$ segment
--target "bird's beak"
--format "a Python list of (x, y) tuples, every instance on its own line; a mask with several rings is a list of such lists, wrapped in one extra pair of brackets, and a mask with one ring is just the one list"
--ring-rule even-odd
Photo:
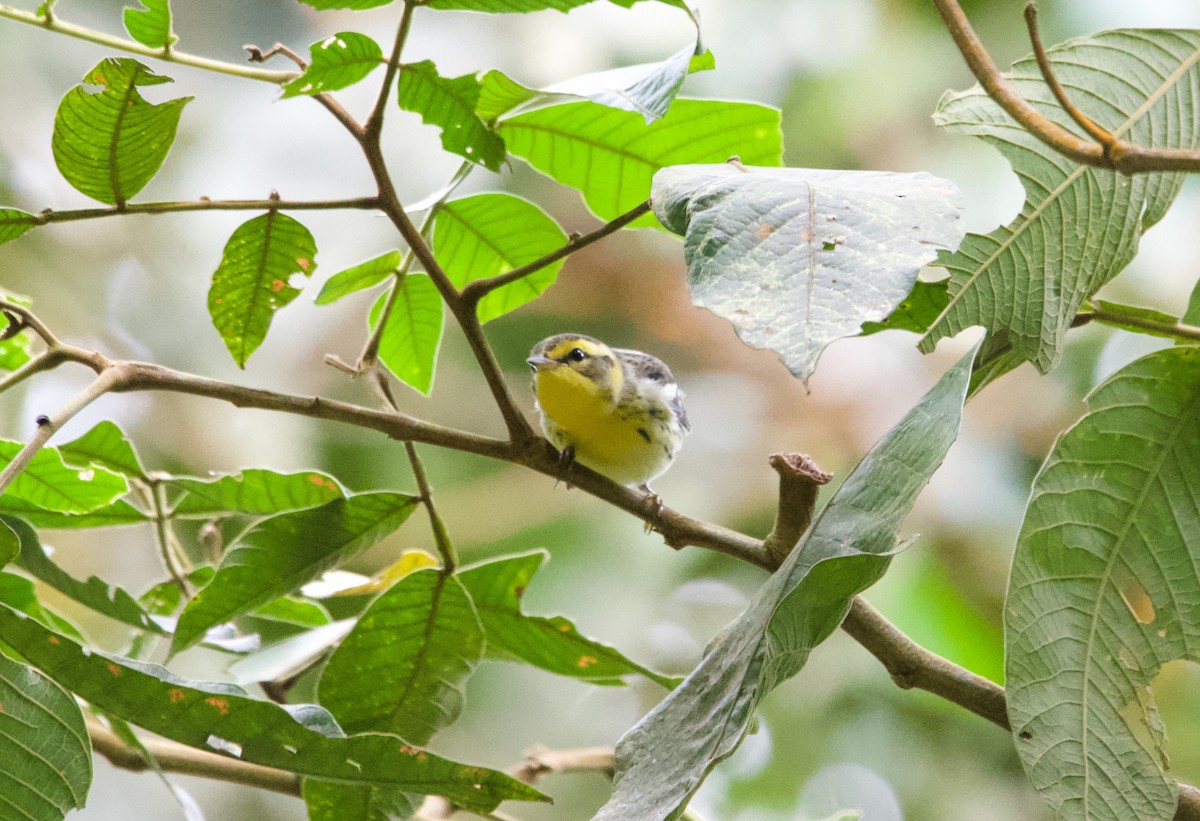
[(534, 372), (536, 373), (558, 365), (556, 361), (544, 356), (534, 356), (527, 359), (526, 361)]

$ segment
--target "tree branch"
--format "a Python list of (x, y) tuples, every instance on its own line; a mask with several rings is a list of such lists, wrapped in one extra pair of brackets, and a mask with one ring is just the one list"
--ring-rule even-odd
[(830, 481), (832, 475), (820, 469), (813, 459), (805, 454), (773, 454), (768, 461), (780, 478), (776, 521), (771, 532), (763, 541), (763, 549), (775, 564), (781, 564), (793, 550), (812, 520), (819, 489)]
[(386, 66), (385, 73), (376, 101), (364, 125), (364, 140), (377, 146), (381, 137), (384, 116), (392, 85), (395, 81), (399, 68), (402, 51), (411, 27), (413, 13), (416, 4), (411, 0), (404, 0), (401, 15), (392, 49)]
[(134, 54), (223, 74), (282, 85), (299, 75), (295, 72), (273, 71), (224, 62), (181, 52), (171, 47), (157, 48), (148, 47), (136, 41), (114, 36), (63, 21), (53, 14), (40, 15), (0, 4), (0, 18), (7, 18), (61, 34)]
[(464, 302), (475, 304), (487, 294), (499, 288), (526, 277), (571, 254), (578, 250), (614, 233), (652, 210), (650, 202), (646, 201), (601, 227), (585, 235), (573, 235), (566, 244), (554, 251), (538, 259), (507, 272), (493, 277), (471, 281), (463, 289), (461, 295)]
[(1082, 164), (1116, 170), (1126, 174), (1155, 171), (1200, 171), (1200, 150), (1142, 148), (1116, 138), (1109, 147), (1082, 138), (1064, 128), (1035, 110), (1002, 74), (971, 27), (957, 0), (933, 0), (950, 34), (975, 77), (988, 95), (1025, 130), (1061, 154)]
[[(268, 790), (298, 797), (300, 793), (300, 778), (296, 774), (238, 760), (166, 740), (154, 738), (141, 738), (142, 742), (161, 770), (214, 779)], [(118, 768), (139, 772), (152, 768), (138, 750), (127, 745), (112, 731), (94, 719), (87, 719), (87, 728), (94, 750)]]

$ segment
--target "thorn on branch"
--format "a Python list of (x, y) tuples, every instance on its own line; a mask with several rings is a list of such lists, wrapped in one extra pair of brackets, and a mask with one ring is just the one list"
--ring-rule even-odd
[(7, 322), (7, 327), (0, 334), (0, 341), (6, 341), (15, 337), (28, 327), (26, 319), (18, 314), (9, 310), (5, 309), (2, 314)]
[(769, 456), (769, 464), (780, 476), (780, 485), (778, 509), (774, 528), (764, 541), (764, 549), (777, 565), (782, 563), (795, 547), (812, 520), (819, 488), (830, 481), (832, 474), (822, 470), (811, 457), (805, 454), (792, 453), (788, 454), (779, 453)]

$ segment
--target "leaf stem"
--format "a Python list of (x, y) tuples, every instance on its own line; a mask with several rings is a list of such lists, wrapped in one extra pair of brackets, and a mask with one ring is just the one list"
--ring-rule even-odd
[(391, 86), (395, 80), (399, 69), (401, 53), (410, 30), (415, 4), (412, 0), (404, 0), (396, 35), (376, 101), (364, 125), (364, 140), (377, 145), (382, 133), (383, 121)]
[(298, 76), (298, 72), (265, 70), (211, 59), (178, 51), (172, 47), (152, 48), (133, 40), (118, 37), (61, 20), (57, 15), (41, 15), (0, 4), (0, 18), (6, 18), (72, 37), (130, 53), (223, 74), (276, 84), (282, 84)]
[(578, 250), (614, 233), (651, 211), (651, 203), (646, 201), (588, 234), (572, 236), (567, 243), (554, 251), (538, 259), (502, 274), (488, 278), (475, 280), (467, 284), (461, 292), (463, 301), (475, 306), (483, 296), (499, 288), (517, 281), (538, 271)]
[(156, 542), (162, 562), (170, 577), (185, 599), (190, 595), (189, 587), (179, 561), (179, 547), (171, 531), (165, 484), (159, 481), (153, 481), (147, 488), (153, 519)]

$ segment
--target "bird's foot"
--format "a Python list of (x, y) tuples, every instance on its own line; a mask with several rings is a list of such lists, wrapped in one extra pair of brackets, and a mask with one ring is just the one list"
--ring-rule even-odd
[(559, 482), (563, 483), (568, 491), (572, 487), (569, 477), (571, 469), (575, 461), (575, 451), (574, 447), (569, 445), (559, 452), (558, 461), (559, 471), (557, 484)]
[(646, 484), (642, 484), (639, 488), (646, 494), (642, 502), (644, 525), (644, 531), (648, 534), (654, 531), (658, 518), (664, 507), (664, 504), (660, 496), (656, 493)]

